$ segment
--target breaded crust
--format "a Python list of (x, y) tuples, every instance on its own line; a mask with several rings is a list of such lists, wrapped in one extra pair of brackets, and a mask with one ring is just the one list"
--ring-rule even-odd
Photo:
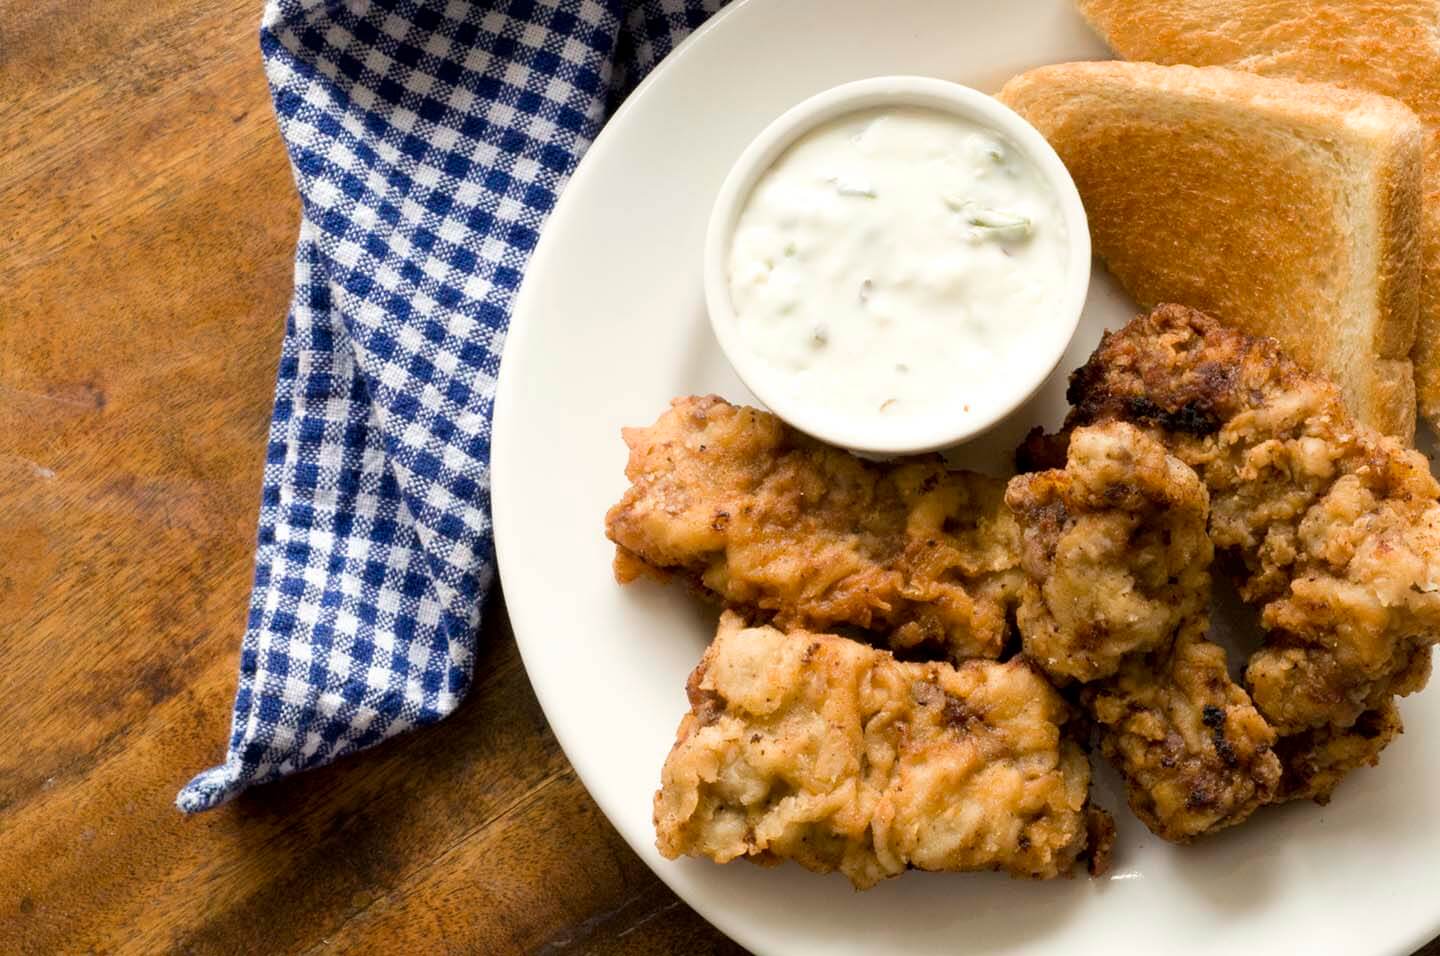
[(1242, 597), (1259, 608), (1267, 641), (1247, 665), (1246, 683), (1265, 718), (1285, 736), (1350, 729), (1368, 712), (1382, 710), (1393, 696), (1422, 688), (1429, 673), (1430, 647), (1440, 640), (1440, 489), (1423, 456), (1352, 420), (1332, 387), (1284, 356), (1274, 341), (1244, 335), (1192, 309), (1164, 305), (1104, 339), (1092, 359), (1071, 377), (1071, 427), (1115, 418), (1151, 428), (1177, 457), (1194, 467), (1205, 481), (1211, 496), (1210, 537), (1236, 577)]
[(654, 802), (657, 845), (664, 856), (695, 855), (721, 862), (742, 858), (767, 865), (788, 859), (817, 872), (841, 871), (861, 890), (910, 868), (929, 870), (1002, 870), (1018, 877), (1046, 879), (1068, 874), (1095, 837), (1092, 866), (1103, 869), (1113, 827), (1088, 804), (1089, 765), (1079, 745), (1064, 732), (1071, 708), (1026, 662), (904, 663), (882, 651), (833, 635), (748, 627), (729, 611), (687, 687), (692, 709), (682, 720)]
[(773, 415), (711, 396), (678, 398), (653, 426), (623, 430), (631, 452), (626, 473), (633, 484), (606, 516), (606, 534), (617, 544), (616, 573), (623, 583), (643, 574), (674, 576), (752, 618), (785, 627), (825, 630), (844, 625), (875, 631), (894, 648), (958, 660), (999, 655), (1008, 630), (1007, 615), (1019, 596), (1018, 529), (1003, 502), (1004, 482), (980, 474), (948, 470), (938, 455), (873, 463), (819, 443), (786, 426)]
[(1078, 701), (1097, 727), (1101, 751), (1125, 779), (1129, 806), (1152, 832), (1180, 843), (1241, 822), (1275, 796), (1282, 769), (1273, 751), (1276, 736), (1244, 690), (1229, 677), (1224, 649), (1206, 639), (1211, 593), (1208, 493), (1195, 470), (1168, 453), (1159, 441), (1125, 422), (1109, 421), (1070, 432), (1063, 468), (1018, 476), (1009, 483), (1006, 497), (1022, 526), (1023, 566), (1032, 581), (1017, 617), (1025, 654), (1059, 681), (1083, 680)]

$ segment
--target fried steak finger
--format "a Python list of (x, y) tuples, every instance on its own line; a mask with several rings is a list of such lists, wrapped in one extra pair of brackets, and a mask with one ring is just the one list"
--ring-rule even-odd
[(948, 471), (936, 456), (876, 464), (818, 443), (759, 410), (731, 405), (714, 396), (679, 398), (653, 426), (623, 431), (631, 456), (625, 473), (633, 484), (607, 515), (607, 534), (617, 545), (616, 572), (622, 583), (643, 574), (675, 575), (750, 617), (784, 628), (829, 629), (846, 625), (883, 632), (894, 648), (928, 647), (953, 660), (998, 656), (1007, 633), (1007, 614), (1022, 579), (1017, 568), (1017, 529), (1002, 500), (1004, 483), (975, 473)]
[(1369, 763), (1393, 732), (1361, 736), (1343, 733), (1367, 714), (1379, 714), (1379, 725), (1390, 726), (1389, 698), (1423, 688), (1429, 674), (1430, 648), (1440, 637), (1440, 492), (1423, 456), (1352, 420), (1333, 386), (1287, 359), (1272, 340), (1247, 337), (1192, 309), (1163, 305), (1103, 340), (1094, 357), (1071, 378), (1069, 427), (1116, 419), (1147, 427), (1203, 477), (1211, 497), (1210, 535), (1246, 600), (1259, 608), (1266, 645), (1251, 658), (1245, 678), (1259, 710), (1283, 736), (1297, 738), (1283, 745), (1288, 777), (1310, 781), (1285, 792), (1324, 799), (1342, 774), (1320, 769)]
[(1177, 843), (1240, 822), (1273, 797), (1282, 771), (1272, 748), (1276, 736), (1245, 693), (1228, 675), (1224, 649), (1204, 639), (1209, 613), (1212, 548), (1206, 532), (1209, 496), (1195, 472), (1138, 429), (1120, 422), (1073, 431), (1064, 468), (1013, 478), (1005, 496), (1022, 526), (1023, 566), (1032, 581), (1018, 615), (1025, 654), (1059, 681), (1086, 681), (1079, 700), (1098, 728), (1101, 751), (1125, 778), (1131, 810), (1157, 835)]
[(1115, 674), (1122, 660), (1135, 653), (1167, 648), (1183, 622), (1208, 615), (1210, 546), (1205, 530), (1208, 501), (1204, 487), (1191, 469), (1165, 452), (1162, 446), (1125, 424), (1076, 431), (1070, 441), (1066, 468), (1015, 477), (1007, 487), (1006, 500), (1022, 526), (1021, 565), (1035, 586), (1026, 589), (1017, 617), (1026, 654), (1056, 680), (1090, 681)]
[(1094, 834), (1103, 848), (1109, 823), (1088, 807), (1089, 768), (1081, 748), (1061, 732), (1070, 709), (1025, 661), (912, 664), (845, 638), (800, 632), (785, 634), (768, 627), (747, 628), (737, 614), (725, 613), (716, 637), (687, 685), (692, 709), (683, 719), (654, 801), (657, 845), (665, 856), (694, 855), (722, 862), (742, 857), (767, 865), (787, 858), (817, 872), (841, 871), (862, 890), (909, 867), (928, 870), (1004, 870), (1018, 877), (1049, 878), (1068, 873)]
[(1322, 804), (1327, 803), (1336, 785), (1353, 769), (1378, 764), (1380, 752), (1404, 729), (1395, 701), (1389, 698), (1377, 709), (1363, 713), (1350, 727), (1325, 726), (1280, 739), (1276, 748), (1285, 769), (1277, 800), (1312, 799)]
[(1187, 621), (1168, 651), (1127, 660), (1116, 677), (1084, 688), (1082, 704), (1100, 728), (1100, 750), (1125, 778), (1130, 809), (1157, 835), (1174, 842), (1186, 842), (1202, 834), (1238, 824), (1275, 797), (1283, 768), (1274, 750), (1277, 735), (1256, 709), (1248, 694), (1227, 673), (1225, 649), (1205, 639), (1204, 618)]

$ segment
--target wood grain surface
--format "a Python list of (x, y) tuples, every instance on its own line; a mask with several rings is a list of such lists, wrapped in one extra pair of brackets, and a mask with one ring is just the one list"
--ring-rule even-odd
[(178, 787), (223, 754), (250, 578), (263, 445), (291, 275), (298, 206), (266, 93), (255, 40), (261, 0), (0, 0), (0, 622), (0, 953), (242, 953), (729, 954), (741, 952), (665, 889), (603, 819), (560, 752), (530, 691), (499, 597), (485, 616), (473, 692), (451, 720), (337, 765), (257, 790), (212, 813), (187, 820), (171, 806)]
[(499, 599), (484, 621), (475, 690), (445, 724), (332, 767), (254, 792), (215, 812), (186, 820), (171, 805), (177, 787), (223, 755), (250, 579), (264, 440), (288, 296), (298, 208), (257, 55), (259, 0), (6, 0), (0, 4), (0, 651), (0, 953), (740, 953), (664, 888), (600, 816), (551, 736), (524, 674)]

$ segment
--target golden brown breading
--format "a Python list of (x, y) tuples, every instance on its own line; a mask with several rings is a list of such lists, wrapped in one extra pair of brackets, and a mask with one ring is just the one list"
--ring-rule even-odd
[(631, 452), (626, 472), (633, 485), (607, 515), (607, 534), (617, 545), (616, 574), (623, 583), (644, 573), (677, 574), (732, 607), (785, 628), (830, 629), (844, 624), (885, 632), (893, 648), (927, 645), (954, 660), (998, 656), (1007, 631), (1007, 616), (1023, 577), (1016, 568), (1018, 531), (1002, 500), (1004, 483), (975, 473), (948, 471), (937, 456), (874, 464), (807, 438), (761, 410), (731, 405), (714, 396), (681, 398), (651, 427), (623, 430)]
[(1104, 848), (1105, 821), (1088, 818), (1089, 767), (1078, 745), (1061, 734), (1070, 709), (1026, 662), (972, 661), (962, 665), (898, 663), (892, 655), (840, 637), (745, 627), (739, 616), (726, 611), (714, 641), (688, 683), (692, 710), (683, 718), (655, 800), (656, 844), (665, 856), (695, 855), (723, 862), (742, 857), (767, 865), (787, 858), (817, 872), (842, 871), (862, 890), (909, 867), (928, 870), (1002, 869), (1020, 877), (1049, 878), (1067, 873), (1085, 849), (1092, 829)]
[(1257, 808), (1273, 800), (1281, 777), (1281, 763), (1273, 749), (1277, 736), (1256, 709), (1248, 694), (1228, 676), (1225, 649), (1205, 639), (1204, 616), (1186, 621), (1172, 646), (1165, 651), (1126, 659), (1116, 677), (1086, 687), (1082, 693), (1082, 704), (1100, 728), (1100, 748), (1126, 781), (1129, 806), (1153, 833), (1177, 843), (1244, 821)]
[(1388, 699), (1378, 708), (1364, 713), (1349, 727), (1341, 729), (1330, 726), (1308, 730), (1300, 734), (1279, 739), (1276, 748), (1285, 768), (1276, 802), (1297, 799), (1312, 799), (1322, 804), (1327, 803), (1334, 788), (1346, 774), (1360, 766), (1376, 766), (1381, 751), (1404, 729), (1394, 699)]
[(1208, 616), (1211, 546), (1205, 531), (1209, 497), (1194, 471), (1165, 452), (1164, 447), (1132, 427), (1119, 423), (1075, 431), (1070, 441), (1066, 468), (1017, 477), (1010, 482), (1005, 499), (1022, 526), (1022, 566), (1034, 583), (1017, 613), (1025, 654), (1055, 679), (1089, 681), (1114, 675), (1126, 656), (1169, 647), (1182, 623)]
[(1177, 843), (1240, 822), (1273, 797), (1282, 770), (1272, 748), (1276, 737), (1245, 693), (1227, 674), (1224, 649), (1204, 639), (1211, 593), (1209, 567), (1213, 552), (1206, 530), (1209, 508), (1207, 492), (1194, 470), (1167, 453), (1159, 442), (1128, 424), (1113, 422), (1073, 431), (1064, 468), (1012, 479), (1005, 498), (1020, 520), (1024, 544), (1022, 565), (1033, 581), (1018, 615), (1025, 653), (1057, 679), (1089, 681), (1079, 699), (1098, 727), (1101, 750), (1126, 780), (1130, 808), (1155, 834)]
[(1309, 374), (1280, 353), (1274, 341), (1247, 337), (1192, 309), (1163, 305), (1106, 338), (1090, 361), (1071, 378), (1072, 426), (1117, 418), (1152, 427), (1175, 455), (1198, 471), (1211, 491), (1210, 533), (1218, 551), (1235, 566), (1242, 597), (1260, 607), (1267, 645), (1254, 655), (1245, 675), (1259, 709), (1281, 734), (1352, 725), (1363, 712), (1380, 708), (1393, 693), (1409, 693), (1425, 684), (1431, 645), (1440, 639), (1440, 490), (1423, 456), (1355, 422), (1345, 411), (1333, 386)]

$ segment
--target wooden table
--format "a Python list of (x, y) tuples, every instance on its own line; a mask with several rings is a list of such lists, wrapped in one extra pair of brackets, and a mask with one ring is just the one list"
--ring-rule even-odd
[(259, 0), (0, 0), (0, 586), (0, 953), (242, 953), (378, 952), (687, 954), (740, 952), (662, 886), (603, 819), (561, 753), (527, 684), (499, 597), (483, 623), (475, 689), (457, 714), (436, 728), (391, 742), (362, 757), (257, 790), (214, 812), (187, 820), (171, 806), (178, 787), (222, 756), (249, 585), (264, 440), (290, 278), (298, 209), (256, 52)]
[(416, 953), (740, 953), (664, 888), (599, 814), (550, 734), (517, 656), (500, 598), (492, 602), (481, 634), (476, 686), (458, 714), (435, 729), (392, 742), (361, 758), (256, 791), (217, 811), (187, 820), (172, 807), (177, 787), (223, 755), (250, 579), (264, 441), (288, 297), (298, 208), (256, 48), (261, 0), (0, 0), (0, 531), (0, 953)]

